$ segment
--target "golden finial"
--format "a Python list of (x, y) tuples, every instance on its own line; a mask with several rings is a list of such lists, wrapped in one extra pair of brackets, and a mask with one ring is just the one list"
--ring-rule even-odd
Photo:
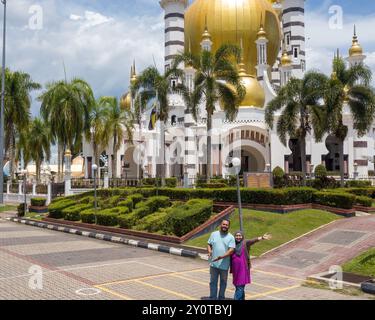
[(241, 60), (238, 66), (239, 68), (239, 76), (242, 77), (247, 76), (246, 67), (244, 61), (244, 52), (243, 39), (241, 36), (240, 42), (241, 56)]
[(205, 18), (205, 29), (203, 34), (202, 35), (202, 41), (206, 40), (210, 40), (211, 42), (211, 36), (209, 32), (208, 33), (207, 19), (207, 15)]
[(265, 30), (264, 29), (263, 20), (263, 16), (261, 13), (261, 18), (259, 31), (258, 31), (257, 35), (257, 39), (265, 39), (267, 34)]
[(285, 42), (283, 42), (283, 53), (281, 59), (281, 64), (283, 67), (287, 67), (291, 65), (292, 63), (292, 61), (290, 57), (287, 52), (285, 45)]
[(356, 25), (354, 25), (354, 32), (352, 41), (352, 45), (350, 49), (349, 50), (349, 56), (351, 57), (361, 55), (363, 54), (363, 50), (359, 43), (356, 31)]

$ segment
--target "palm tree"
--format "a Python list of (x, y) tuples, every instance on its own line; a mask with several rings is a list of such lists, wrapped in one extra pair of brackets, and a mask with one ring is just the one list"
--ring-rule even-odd
[(188, 88), (179, 85), (179, 88), (182, 92), (183, 97), (190, 107), (193, 116), (196, 122), (199, 114), (199, 107), (204, 100), (207, 117), (207, 176), (208, 182), (211, 177), (212, 172), (211, 167), (211, 141), (212, 119), (217, 103), (223, 106), (227, 119), (232, 120), (236, 117), (238, 108), (246, 93), (241, 81), (235, 60), (238, 64), (241, 59), (241, 50), (239, 46), (228, 44), (223, 44), (215, 53), (207, 50), (202, 50), (199, 57), (193, 55), (189, 52), (182, 53), (175, 58), (172, 70), (177, 68), (182, 62), (193, 67), (196, 71), (194, 82), (194, 92), (189, 92)]
[(95, 164), (99, 165), (99, 156), (101, 152), (105, 147), (108, 142), (103, 140), (104, 135), (105, 131), (105, 127), (106, 109), (97, 101), (91, 109), (89, 116), (89, 124), (90, 130), (85, 132), (85, 136), (87, 141), (91, 141), (93, 149), (93, 160)]
[(265, 121), (272, 130), (274, 126), (274, 115), (277, 110), (282, 110), (277, 122), (277, 133), (282, 143), (287, 146), (287, 136), (298, 139), (300, 145), (302, 172), (302, 176), (304, 184), (306, 180), (306, 137), (313, 127), (315, 140), (320, 141), (324, 133), (323, 122), (324, 124), (324, 108), (322, 105), (322, 100), (328, 79), (325, 75), (314, 71), (312, 71), (305, 74), (304, 79), (291, 78), (289, 82), (283, 87), (279, 91), (276, 97), (267, 105), (265, 113)]
[(19, 71), (13, 72), (6, 68), (5, 76), (6, 80), (5, 87), (5, 108), (4, 112), (5, 134), (5, 149), (9, 155), (10, 167), (10, 174), (11, 180), (14, 176), (16, 155), (16, 145), (22, 131), (28, 126), (30, 119), (30, 113), (31, 99), (30, 92), (41, 88), (40, 84), (37, 83), (32, 80), (29, 74)]
[(45, 124), (41, 118), (35, 118), (31, 123), (29, 133), (28, 142), (28, 146), (31, 151), (30, 154), (31, 159), (35, 162), (36, 168), (36, 176), (38, 182), (40, 179), (40, 174), (41, 164), (45, 161), (50, 161), (51, 153), (51, 132), (49, 127)]
[(333, 73), (327, 84), (325, 96), (325, 102), (327, 106), (326, 128), (328, 133), (333, 135), (339, 140), (339, 158), (340, 166), (341, 186), (344, 187), (344, 142), (347, 136), (348, 130), (347, 126), (343, 123), (343, 109), (345, 105), (349, 105), (353, 119), (353, 128), (357, 130), (358, 136), (362, 136), (366, 134), (371, 127), (374, 117), (375, 106), (374, 91), (370, 86), (372, 75), (371, 70), (366, 66), (362, 64), (358, 64), (348, 67), (343, 59), (338, 55), (333, 62)]
[(140, 74), (132, 87), (133, 94), (140, 91), (139, 100), (136, 99), (136, 113), (138, 113), (138, 120), (140, 124), (140, 114), (150, 100), (155, 99), (158, 106), (158, 112), (157, 117), (161, 124), (161, 146), (162, 170), (161, 175), (162, 181), (162, 185), (165, 185), (165, 132), (164, 125), (168, 120), (170, 107), (169, 105), (168, 96), (173, 90), (171, 83), (172, 79), (176, 77), (176, 70), (173, 69), (167, 70), (165, 74), (161, 74), (156, 67), (149, 67)]
[(110, 138), (113, 138), (113, 144), (112, 142), (113, 150), (113, 159), (112, 178), (116, 178), (117, 168), (117, 153), (125, 136), (126, 135), (129, 140), (132, 140), (133, 132), (133, 123), (132, 114), (127, 110), (121, 108), (116, 97), (101, 97), (98, 103), (100, 107), (104, 109), (104, 122), (103, 140), (104, 145), (108, 145)]
[(64, 155), (66, 148), (71, 149), (81, 143), (83, 134), (88, 132), (90, 128), (89, 123), (89, 115), (95, 103), (93, 92), (89, 84), (81, 79), (76, 78), (69, 82), (65, 80), (49, 83), (46, 91), (38, 99), (42, 101), (41, 110), (41, 114), (44, 120), (51, 129), (52, 137), (57, 140), (58, 148), (58, 175), (61, 176), (64, 160)]

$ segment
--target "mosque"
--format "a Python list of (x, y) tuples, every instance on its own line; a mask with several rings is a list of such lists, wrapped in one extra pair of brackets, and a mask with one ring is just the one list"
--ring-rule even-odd
[[(195, 0), (189, 5), (189, 0), (161, 0), (160, 5), (164, 12), (165, 30), (165, 68), (169, 69), (175, 56), (186, 49), (197, 55), (201, 49), (215, 50), (225, 43), (240, 44), (243, 50), (242, 62), (239, 66), (239, 74), (246, 89), (246, 95), (240, 106), (236, 119), (232, 121), (228, 121), (219, 103), (213, 116), (212, 176), (225, 176), (229, 174), (228, 161), (235, 155), (241, 159), (241, 172), (262, 173), (267, 172), (278, 166), (288, 173), (301, 171), (301, 162), (299, 146), (296, 140), (290, 139), (286, 147), (281, 143), (275, 129), (269, 129), (265, 122), (265, 107), (276, 95), (278, 89), (287, 83), (291, 77), (302, 78), (306, 70), (305, 31), (304, 13), (305, 9), (305, 0)], [(206, 173), (206, 116), (203, 104), (197, 122), (193, 118), (179, 93), (171, 93), (169, 97), (170, 113), (168, 122), (164, 125), (149, 126), (153, 116), (152, 106), (146, 110), (142, 116), (141, 126), (135, 125), (133, 143), (125, 139), (117, 155), (117, 171), (114, 176), (129, 179), (143, 177), (154, 177), (158, 175), (161, 144), (161, 130), (165, 130), (166, 177), (185, 177), (193, 178)], [(350, 131), (344, 145), (345, 173), (351, 177), (354, 173), (365, 176), (374, 169), (374, 142), (375, 126), (366, 136), (358, 138), (357, 134), (353, 128), (353, 121), (348, 107), (345, 107), (344, 121)], [(324, 164), (328, 171), (338, 172), (340, 168), (337, 142), (334, 137), (328, 136), (320, 143), (315, 142), (313, 136), (308, 136), (306, 141), (307, 169), (309, 174), (318, 164)], [(363, 62), (366, 58), (355, 33), (347, 59), (348, 65)], [(86, 177), (92, 177), (93, 153), (90, 141), (85, 141), (83, 151)], [(132, 109), (134, 103), (130, 94), (126, 92), (121, 99), (121, 107)], [(186, 83), (192, 87), (195, 71), (187, 65), (184, 69)], [(108, 169), (111, 178), (113, 161), (112, 146), (108, 146), (104, 153), (108, 158)], [(131, 68), (130, 82), (135, 81), (137, 76), (135, 64)]]

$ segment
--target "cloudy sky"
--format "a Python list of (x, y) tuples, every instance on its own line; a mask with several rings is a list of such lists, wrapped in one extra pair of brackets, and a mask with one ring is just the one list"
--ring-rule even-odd
[[(50, 81), (64, 78), (64, 63), (68, 78), (77, 77), (83, 78), (91, 84), (97, 97), (104, 95), (120, 96), (128, 87), (130, 66), (134, 58), (139, 70), (153, 63), (153, 55), (159, 68), (162, 69), (164, 52), (163, 13), (157, 0), (8, 0), (7, 65), (13, 70), (22, 70), (31, 74), (34, 80), (44, 85)], [(306, 0), (307, 68), (329, 72), (333, 53), (339, 47), (342, 53), (346, 54), (351, 43), (353, 24), (356, 24), (360, 41), (368, 56), (367, 62), (375, 72), (375, 43), (374, 39), (375, 19), (375, 0)], [(334, 23), (338, 5), (343, 11), (342, 28)], [(39, 103), (34, 100), (32, 110), (33, 115), (39, 115)]]

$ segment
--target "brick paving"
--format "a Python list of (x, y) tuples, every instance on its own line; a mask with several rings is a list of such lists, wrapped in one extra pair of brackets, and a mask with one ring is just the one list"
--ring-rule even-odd
[[(180, 257), (149, 250), (68, 234), (59, 233), (51, 230), (16, 224), (0, 219), (0, 299), (37, 299), (56, 300), (77, 299), (114, 300), (145, 299), (150, 300), (157, 299), (176, 300), (174, 299), (198, 300), (208, 295), (209, 272), (207, 263), (201, 260)], [(301, 263), (318, 264), (321, 260), (328, 261), (335, 252), (328, 251), (338, 245), (315, 242), (310, 248), (302, 248), (294, 244), (286, 247), (276, 256), (272, 254), (268, 257), (254, 260), (254, 269), (252, 273), (253, 284), (247, 287), (247, 299), (278, 299), (282, 300), (293, 299), (359, 299), (364, 297), (346, 296), (332, 291), (302, 287), (305, 278), (296, 273), (290, 272), (293, 268), (283, 265), (275, 265), (271, 263), (275, 259), (285, 258), (285, 253), (294, 252)], [(42, 269), (43, 288), (39, 290), (29, 287), (33, 276), (29, 272), (32, 266), (38, 266)], [(229, 276), (227, 297), (231, 298), (235, 292)], [(371, 238), (363, 225), (360, 232), (367, 233), (360, 239)], [(361, 241), (353, 245), (356, 249), (365, 245)], [(316, 251), (316, 246), (325, 248), (324, 253)], [(344, 230), (354, 229), (343, 223)], [(328, 235), (331, 230), (328, 230), (320, 235)], [(301, 245), (306, 243), (302, 240)]]

